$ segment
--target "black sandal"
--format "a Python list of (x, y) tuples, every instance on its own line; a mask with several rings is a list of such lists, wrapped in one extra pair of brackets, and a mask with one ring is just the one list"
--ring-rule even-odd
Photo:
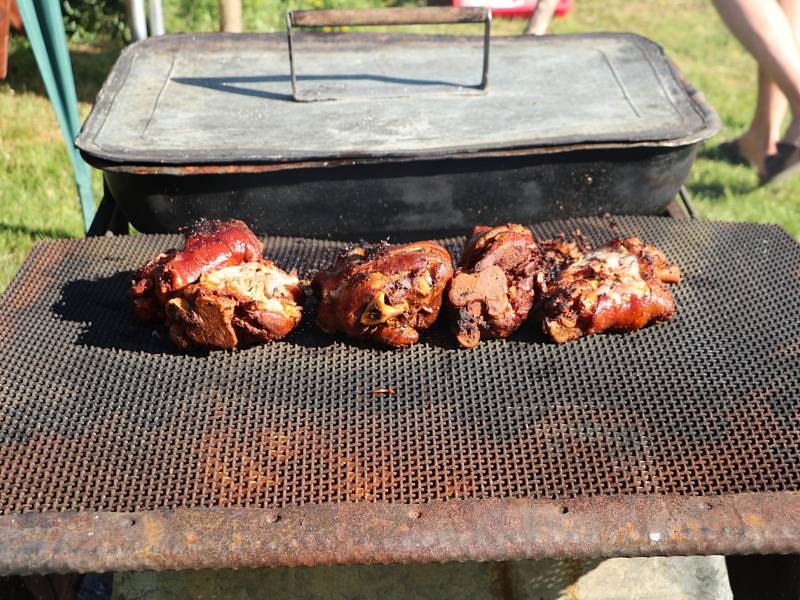
[(727, 141), (720, 143), (717, 147), (713, 157), (733, 165), (739, 165), (752, 166), (752, 163), (742, 155), (738, 139)]
[(800, 146), (792, 143), (784, 142), (778, 142), (776, 153), (767, 157), (765, 161), (765, 173), (760, 179), (761, 185), (776, 183), (782, 181), (795, 174), (800, 173)]

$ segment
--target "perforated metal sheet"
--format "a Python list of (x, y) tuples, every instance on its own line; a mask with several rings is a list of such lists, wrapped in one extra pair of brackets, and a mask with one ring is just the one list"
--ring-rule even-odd
[[(178, 239), (170, 236), (142, 236), (39, 243), (0, 302), (0, 508), (5, 514), (34, 511), (143, 511), (164, 508), (234, 506), (276, 507), (346, 501), (415, 503), (454, 498), (524, 497), (556, 499), (616, 494), (708, 495), (800, 489), (800, 246), (777, 226), (674, 221), (660, 218), (579, 219), (535, 226), (536, 235), (549, 236), (578, 227), (596, 244), (618, 235), (635, 234), (663, 249), (682, 269), (686, 279), (673, 289), (679, 308), (675, 321), (630, 334), (594, 336), (561, 346), (545, 343), (528, 324), (509, 340), (484, 342), (474, 351), (457, 350), (443, 326), (423, 336), (422, 344), (395, 352), (324, 335), (313, 325), (314, 307), (309, 304), (303, 326), (283, 341), (241, 352), (177, 355), (162, 333), (134, 320), (124, 294), (131, 270)], [(333, 258), (338, 243), (284, 238), (268, 238), (266, 253), (284, 267), (308, 273)], [(463, 238), (444, 241), (456, 253)], [(387, 387), (397, 392), (372, 394)]]

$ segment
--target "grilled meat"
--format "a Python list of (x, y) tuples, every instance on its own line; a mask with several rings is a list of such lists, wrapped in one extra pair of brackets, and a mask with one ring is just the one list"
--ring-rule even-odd
[(537, 318), (542, 322), (544, 331), (558, 343), (569, 341), (585, 335), (607, 331), (621, 331), (636, 330), (655, 322), (670, 320), (675, 314), (675, 302), (664, 284), (680, 282), (680, 272), (677, 266), (668, 264), (663, 253), (655, 247), (644, 244), (640, 239), (634, 237), (623, 240), (615, 239), (605, 246), (586, 254), (561, 270), (537, 306)]
[(328, 333), (342, 332), (351, 337), (366, 338), (394, 347), (405, 347), (418, 342), (418, 331), (428, 328), (438, 316), (445, 287), (453, 275), (452, 259), (444, 247), (432, 241), (423, 241), (404, 245), (389, 245), (385, 243), (367, 247), (356, 247), (341, 253), (330, 267), (319, 272), (312, 283), (320, 302), (317, 324)]
[(225, 267), (204, 273), (197, 282), (184, 287), (177, 296), (167, 302), (165, 309), (171, 339), (176, 346), (184, 350), (194, 346), (218, 349), (231, 349), (270, 341), (282, 338), (298, 325), (302, 316), (300, 304), (303, 292), (296, 274), (283, 271), (269, 260), (259, 259), (238, 265)]
[(527, 317), (534, 300), (534, 278), (538, 264), (538, 250), (530, 230), (520, 225), (509, 224), (493, 228), (480, 226), (474, 228), (456, 272), (446, 294), (452, 329), (460, 346), (467, 348), (475, 347), (482, 337), (507, 337), (517, 329)]
[(181, 228), (181, 233), (186, 237), (183, 250), (171, 249), (157, 256), (137, 271), (129, 289), (129, 297), (136, 315), (142, 320), (164, 320), (163, 307), (174, 294), (196, 280), (204, 273), (217, 269), (259, 259), (263, 250), (263, 244), (247, 226), (244, 222), (237, 220), (224, 221), (202, 220), (191, 227)]
[(585, 245), (558, 239), (550, 239), (537, 241), (538, 253), (536, 271), (534, 279), (534, 286), (538, 297), (542, 297), (557, 279), (561, 272), (568, 266), (583, 256), (586, 249)]
[(136, 272), (128, 293), (135, 313), (142, 320), (165, 321), (174, 344), (183, 350), (192, 347), (229, 349), (282, 338), (300, 322), (303, 292), (296, 274), (283, 271), (270, 261), (261, 258), (263, 244), (242, 221), (204, 221), (182, 230), (186, 238), (183, 250), (170, 250), (157, 256)]

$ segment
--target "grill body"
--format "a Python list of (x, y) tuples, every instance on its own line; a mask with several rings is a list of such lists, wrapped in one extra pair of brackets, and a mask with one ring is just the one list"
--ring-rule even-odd
[(489, 87), (483, 91), (473, 87), (484, 49), (484, 37), (349, 33), (295, 34), (297, 82), (303, 98), (327, 98), (317, 102), (293, 101), (285, 36), (277, 34), (200, 34), (159, 36), (127, 47), (111, 72), (76, 143), (86, 160), (103, 170), (109, 193), (104, 207), (112, 203), (140, 232), (170, 233), (193, 217), (239, 215), (261, 233), (343, 239), (427, 235), (470, 228), (476, 222), (534, 222), (555, 218), (612, 214), (661, 215), (684, 181), (700, 144), (719, 130), (719, 119), (703, 97), (685, 81), (655, 43), (634, 34), (603, 33), (530, 38), (499, 37), (491, 39)]
[(694, 161), (700, 142), (676, 148), (595, 149), (517, 156), (507, 153), (503, 156), (419, 161), (384, 161), (358, 165), (259, 172), (210, 166), (195, 169), (197, 174), (174, 175), (171, 168), (150, 168), (146, 175), (125, 170), (106, 170), (104, 177), (112, 197), (127, 218), (138, 230), (150, 233), (175, 232), (181, 225), (203, 217), (224, 218), (235, 213), (260, 233), (378, 241), (388, 236), (396, 240), (411, 240), (469, 229), (475, 222), (536, 222), (568, 215), (574, 217), (613, 214), (661, 215), (676, 195)]
[[(39, 243), (0, 302), (0, 534), (0, 571), (171, 568), (637, 554), (800, 552), (800, 246), (779, 227), (634, 217), (544, 223), (532, 227), (539, 238), (580, 229), (596, 245), (616, 236), (637, 235), (663, 249), (683, 269), (684, 281), (673, 289), (679, 309), (675, 321), (630, 334), (594, 336), (561, 346), (546, 343), (528, 324), (508, 340), (483, 341), (474, 351), (458, 350), (443, 325), (438, 325), (410, 350), (392, 351), (324, 335), (313, 324), (314, 304), (308, 304), (303, 325), (283, 341), (243, 351), (176, 355), (163, 332), (134, 321), (124, 296), (130, 272), (152, 255), (179, 242), (176, 236), (142, 236)], [(268, 237), (265, 255), (306, 275), (332, 260), (341, 243), (308, 239)], [(464, 238), (442, 240), (456, 257)]]

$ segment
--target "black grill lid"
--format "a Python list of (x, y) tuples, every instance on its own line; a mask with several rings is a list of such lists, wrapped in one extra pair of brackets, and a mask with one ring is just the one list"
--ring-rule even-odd
[(479, 90), (484, 38), (352, 33), (299, 33), (295, 35), (295, 63), (301, 95), (335, 99), (322, 102), (297, 102), (292, 97), (286, 37), (282, 34), (182, 34), (152, 38), (126, 48), (111, 72), (76, 143), (88, 159), (133, 164), (190, 164), (289, 163), (345, 159), (426, 158), (515, 149), (538, 151), (573, 145), (685, 145), (705, 139), (718, 130), (718, 118), (701, 99), (689, 95), (659, 46), (644, 38), (626, 33), (492, 38), (488, 90)]

